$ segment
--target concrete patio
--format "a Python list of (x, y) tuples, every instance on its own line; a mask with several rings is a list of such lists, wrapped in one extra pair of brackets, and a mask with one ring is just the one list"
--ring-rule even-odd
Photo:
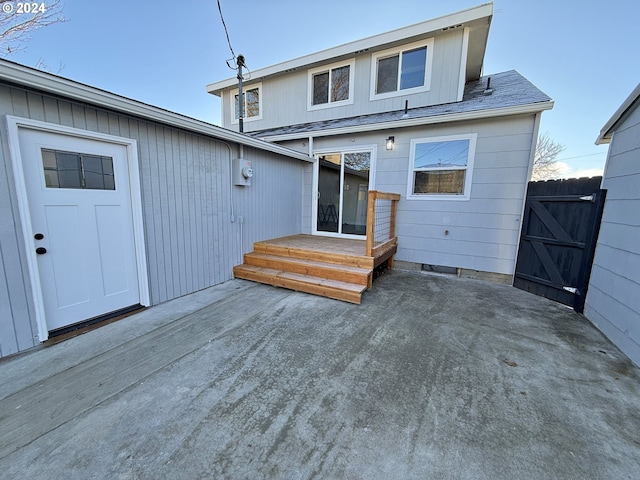
[(580, 315), (563, 306), (507, 286), (445, 276), (393, 271), (378, 279), (360, 306), (237, 280), (159, 306), (69, 340), (0, 361), (0, 478), (128, 479), (269, 479), (640, 479), (640, 371)]

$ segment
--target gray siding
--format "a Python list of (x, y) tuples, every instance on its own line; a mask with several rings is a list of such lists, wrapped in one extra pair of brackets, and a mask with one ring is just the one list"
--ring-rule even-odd
[[(414, 263), (447, 266), (510, 275), (514, 272), (529, 165), (531, 145), (535, 126), (535, 115), (528, 115), (478, 122), (468, 122), (355, 135), (314, 139), (314, 149), (349, 147), (377, 144), (375, 190), (400, 193), (396, 231), (399, 243), (396, 259)], [(411, 138), (478, 133), (470, 198), (468, 201), (446, 200), (407, 200), (408, 173)], [(394, 151), (386, 151), (384, 142), (389, 134), (394, 134), (396, 144)], [(287, 142), (288, 147), (302, 149), (300, 142)], [(311, 190), (311, 175), (306, 180), (306, 189)]]
[[(306, 163), (267, 152), (245, 147), (244, 156), (253, 162), (255, 173), (251, 187), (232, 187), (230, 175), (230, 158), (238, 155), (237, 145), (227, 145), (216, 139), (58, 98), (0, 85), (0, 115), (7, 114), (134, 139), (138, 142), (145, 233), (151, 303), (156, 304), (232, 279), (232, 267), (241, 262), (242, 254), (252, 249), (252, 241), (299, 233), (302, 227), (302, 186)], [(0, 170), (0, 356), (5, 356), (38, 344), (23, 243), (5, 124), (1, 129)], [(235, 219), (231, 223), (232, 201)]]
[[(272, 79), (262, 80), (262, 120), (244, 122), (246, 132), (282, 126), (398, 110), (403, 109), (407, 99), (411, 108), (453, 102), (457, 99), (463, 39), (463, 31), (459, 30), (440, 35), (435, 38), (432, 55), (433, 59), (430, 90), (422, 93), (397, 96), (389, 99), (370, 101), (371, 63), (372, 54), (368, 52), (355, 57), (354, 104), (337, 107), (307, 111), (308, 74), (306, 69), (289, 73)], [(222, 97), (222, 122), (225, 127), (237, 131), (239, 125), (231, 123), (232, 114), (229, 89)], [(247, 82), (246, 88), (251, 88), (251, 82)]]
[(584, 315), (590, 320), (639, 366), (640, 364), (640, 109), (637, 102), (634, 110), (615, 131), (610, 147), (602, 187), (608, 191), (585, 306)]

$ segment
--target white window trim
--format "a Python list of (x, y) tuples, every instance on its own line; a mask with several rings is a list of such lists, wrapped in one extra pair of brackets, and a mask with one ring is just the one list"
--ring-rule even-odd
[(31, 287), (31, 292), (35, 313), (35, 320), (38, 331), (38, 340), (42, 342), (48, 339), (48, 329), (46, 321), (45, 309), (38, 264), (37, 255), (32, 247), (34, 230), (31, 225), (31, 216), (28, 203), (26, 180), (23, 168), (23, 161), (20, 145), (19, 133), (20, 129), (37, 130), (57, 134), (112, 143), (122, 145), (126, 148), (130, 191), (132, 207), (134, 237), (138, 275), (138, 287), (141, 305), (146, 306), (151, 305), (147, 267), (144, 226), (142, 210), (142, 202), (141, 183), (139, 173), (138, 142), (134, 139), (100, 133), (24, 118), (6, 115), (6, 121), (8, 134), (9, 148), (14, 174), (19, 215), (22, 223), (24, 244), (26, 248), (27, 266)]
[[(263, 98), (262, 83), (256, 83), (258, 84), (243, 85), (243, 94), (246, 94), (246, 91), (255, 89), (257, 88), (259, 92), (259, 115), (250, 117), (243, 117), (243, 123), (260, 120), (262, 119), (263, 109)], [(239, 89), (236, 88), (230, 92), (230, 110), (231, 124), (239, 124), (239, 119), (235, 118), (235, 96), (239, 94)], [(246, 116), (246, 109), (245, 114)]]
[[(312, 235), (342, 238), (363, 239), (363, 235), (353, 235), (341, 233), (328, 232), (317, 230), (317, 214), (318, 216), (317, 200), (319, 185), (319, 159), (320, 155), (330, 153), (338, 153), (343, 154), (367, 151), (371, 151), (371, 162), (369, 174), (369, 190), (374, 190), (376, 183), (376, 176), (377, 154), (378, 146), (375, 144), (364, 144), (364, 145), (341, 147), (330, 147), (313, 150), (314, 166), (313, 171), (312, 186), (314, 194), (312, 204)], [(340, 190), (342, 191), (343, 187), (343, 178), (341, 178)]]
[[(466, 134), (430, 137), (416, 139), (412, 139), (410, 143), (410, 150), (408, 170), (407, 199), (412, 200), (442, 201), (440, 200), (468, 201), (470, 197), (477, 139), (477, 133)], [(413, 193), (415, 148), (417, 144), (424, 143), (444, 142), (457, 140), (469, 140), (469, 154), (466, 169), (464, 189), (462, 194), (417, 194)], [(452, 168), (448, 167), (441, 170), (452, 170)], [(428, 170), (439, 170), (437, 168)]]
[[(389, 98), (428, 91), (430, 90), (433, 58), (433, 53), (434, 37), (429, 39), (400, 46), (395, 48), (373, 53), (371, 57), (371, 71), (370, 94), (370, 100), (377, 100)], [(377, 69), (378, 59), (391, 56), (396, 54), (400, 54), (405, 51), (417, 49), (422, 47), (427, 47), (427, 55), (425, 69), (425, 83), (423, 86), (383, 93), (376, 95)], [(398, 73), (398, 82), (400, 81), (401, 73), (401, 67)]]
[[(355, 57), (348, 60), (308, 70), (308, 81), (307, 110), (311, 111), (336, 107), (353, 104), (354, 102), (354, 85)], [(313, 76), (319, 73), (328, 71), (331, 79), (331, 70), (349, 65), (349, 95), (347, 100), (331, 102), (330, 95), (328, 103), (313, 105)]]

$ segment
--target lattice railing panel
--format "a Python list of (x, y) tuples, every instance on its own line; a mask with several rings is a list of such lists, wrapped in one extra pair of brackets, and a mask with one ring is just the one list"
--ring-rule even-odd
[(384, 245), (385, 243), (395, 239), (395, 227), (396, 207), (401, 195), (372, 190), (368, 192), (367, 230), (366, 251), (366, 256), (375, 256), (375, 250), (378, 245)]

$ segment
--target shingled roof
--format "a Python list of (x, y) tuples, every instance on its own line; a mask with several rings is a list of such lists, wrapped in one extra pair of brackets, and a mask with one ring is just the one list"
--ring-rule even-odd
[(295, 137), (304, 134), (325, 135), (341, 133), (346, 130), (365, 130), (389, 128), (425, 124), (441, 123), (479, 117), (485, 117), (518, 113), (524, 113), (523, 107), (529, 107), (527, 111), (540, 111), (552, 108), (553, 104), (551, 99), (515, 70), (482, 77), (478, 80), (466, 83), (462, 101), (458, 102), (408, 109), (406, 113), (402, 110), (286, 126), (251, 132), (247, 133), (255, 137), (272, 140), (284, 137)]

